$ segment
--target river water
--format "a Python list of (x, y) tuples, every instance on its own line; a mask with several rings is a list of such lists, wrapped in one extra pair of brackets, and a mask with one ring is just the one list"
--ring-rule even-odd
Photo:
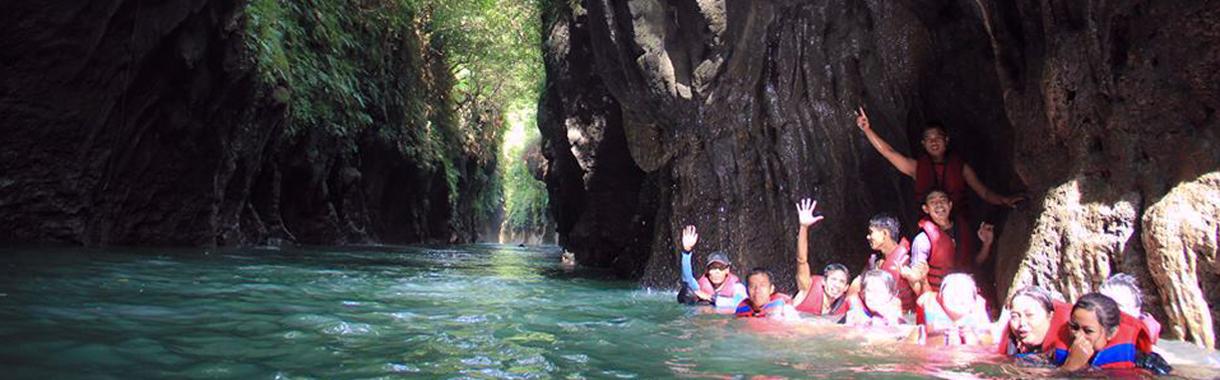
[[(982, 351), (949, 351), (897, 344), (891, 336), (872, 336), (821, 321), (783, 322), (742, 320), (676, 304), (673, 291), (650, 291), (595, 271), (561, 269), (555, 248), (476, 245), (455, 247), (335, 247), (276, 249), (164, 249), (0, 248), (0, 377), (23, 379), (233, 378), (237, 379), (446, 378), (732, 378), (758, 375), (795, 378), (1026, 378), (1053, 375), (1050, 370), (1018, 366)], [(1165, 345), (1174, 355), (1180, 377), (1200, 378), (1218, 377), (1217, 359), (1180, 342)], [(1098, 374), (1143, 377), (1141, 373)]]

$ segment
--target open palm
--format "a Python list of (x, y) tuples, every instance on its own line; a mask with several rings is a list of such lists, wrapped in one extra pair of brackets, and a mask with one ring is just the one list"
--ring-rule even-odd
[(817, 202), (809, 198), (805, 198), (798, 202), (797, 205), (799, 221), (802, 227), (807, 227), (817, 223), (823, 219), (823, 216), (815, 216), (814, 212)]

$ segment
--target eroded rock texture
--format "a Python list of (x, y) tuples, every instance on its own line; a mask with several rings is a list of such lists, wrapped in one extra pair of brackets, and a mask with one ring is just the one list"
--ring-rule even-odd
[[(995, 257), (980, 274), (1004, 296), (1012, 287), (1033, 283), (1051, 286), (1072, 297), (1092, 290), (1112, 272), (1131, 272), (1144, 279), (1148, 309), (1158, 313), (1189, 307), (1191, 315), (1207, 315), (1206, 307), (1167, 297), (1164, 273), (1145, 250), (1148, 209), (1176, 185), (1220, 168), (1215, 112), (1220, 69), (1220, 31), (1217, 2), (939, 1), (587, 1), (560, 11), (548, 30), (548, 85), (541, 123), (549, 165), (546, 177), (562, 243), (585, 264), (614, 265), (652, 285), (672, 287), (677, 276), (674, 243), (683, 224), (697, 224), (701, 233), (700, 251), (727, 250), (739, 270), (760, 265), (776, 270), (780, 289), (791, 291), (796, 225), (794, 202), (805, 196), (816, 197), (827, 219), (813, 231), (811, 264), (817, 268), (833, 260), (859, 269), (868, 255), (864, 237), (867, 218), (879, 211), (900, 214), (909, 233), (916, 213), (910, 182), (878, 155), (854, 126), (852, 110), (861, 105), (868, 109), (875, 129), (901, 151), (916, 155), (918, 133), (928, 121), (940, 121), (950, 129), (951, 144), (995, 191), (1026, 194), (1030, 199), (1011, 213), (973, 202), (976, 214), (1001, 224)], [(1182, 331), (1203, 345), (1212, 327), (1188, 323)], [(1214, 306), (1216, 293), (1202, 293)]]
[[(469, 199), (452, 199), (444, 166), (404, 153), (427, 143), (411, 140), (407, 129), (424, 123), (407, 117), (404, 104), (370, 102), (367, 112), (376, 116), (375, 127), (353, 133), (335, 133), (346, 126), (295, 124), (288, 116), (288, 99), (303, 94), (288, 84), (269, 83), (256, 75), (257, 62), (248, 49), (246, 1), (184, 0), (165, 1), (110, 0), (77, 2), (8, 1), (0, 14), (0, 184), (0, 241), (162, 245), (225, 245), (294, 242), (318, 244), (471, 240), (474, 233)], [(406, 85), (406, 75), (441, 78), (448, 68), (440, 59), (409, 55), (423, 43), (416, 34), (404, 33), (405, 37), (385, 43), (402, 45), (403, 57), (389, 61), (391, 75), (370, 77), (369, 81), (401, 94), (435, 98), (447, 96), (448, 88), (439, 83), (432, 88)], [(495, 166), (467, 154), (452, 158), (462, 189), (478, 192), (477, 173), (486, 173)], [(449, 127), (438, 120), (435, 131)]]

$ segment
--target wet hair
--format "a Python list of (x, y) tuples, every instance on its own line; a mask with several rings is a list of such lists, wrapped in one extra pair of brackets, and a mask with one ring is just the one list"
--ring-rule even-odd
[(945, 276), (942, 280), (939, 292), (943, 293), (951, 284), (955, 284), (961, 282), (968, 282), (970, 286), (975, 288), (976, 293), (978, 290), (977, 285), (974, 279), (969, 274), (963, 273), (952, 273)]
[(823, 270), (823, 276), (829, 276), (829, 273), (835, 271), (841, 271), (846, 275), (844, 276), (850, 277), (850, 273), (847, 267), (842, 264), (838, 263), (832, 263), (825, 266)]
[(1014, 292), (1008, 299), (1007, 305), (1011, 309), (1013, 300), (1022, 296), (1030, 298), (1036, 301), (1040, 305), (1049, 313), (1053, 313), (1054, 305), (1051, 294), (1046, 290), (1038, 286), (1030, 285), (1021, 288)]
[(897, 241), (900, 236), (900, 223), (896, 218), (886, 213), (880, 213), (873, 216), (869, 221), (869, 227), (888, 232), (891, 239)]
[(773, 277), (772, 274), (769, 270), (764, 267), (755, 267), (749, 272), (746, 278), (748, 286), (750, 280), (753, 276), (761, 274), (766, 276), (770, 281)]
[(921, 133), (921, 140), (928, 130), (939, 130), (947, 139), (948, 135), (948, 131), (946, 127), (941, 123), (937, 121), (931, 121), (926, 123)]
[(1100, 288), (1102, 290), (1124, 287), (1129, 290), (1133, 297), (1136, 305), (1138, 307), (1142, 305), (1142, 292), (1138, 284), (1138, 280), (1129, 274), (1123, 273), (1119, 273), (1112, 276), (1103, 283)]
[(934, 194), (939, 193), (943, 195), (947, 198), (949, 197), (949, 193), (941, 187), (932, 187), (926, 191), (922, 200), (921, 200), (923, 205), (927, 204), (929, 198)]
[(1120, 317), (1121, 313), (1116, 302), (1112, 298), (1096, 292), (1087, 294), (1078, 299), (1073, 308), (1073, 312), (1077, 309), (1083, 309), (1094, 313), (1101, 324), (1106, 330), (1106, 335), (1112, 334), (1118, 327), (1121, 321)]
[(861, 291), (869, 287), (870, 282), (877, 281), (883, 281), (883, 282), (891, 295), (897, 295), (897, 285), (895, 279), (887, 272), (883, 270), (873, 269), (874, 270), (869, 270), (863, 273), (861, 280)]

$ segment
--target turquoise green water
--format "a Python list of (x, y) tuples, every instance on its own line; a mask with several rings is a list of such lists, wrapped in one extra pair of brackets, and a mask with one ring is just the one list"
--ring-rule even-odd
[[(435, 249), (412, 247), (320, 248), (273, 250), (179, 250), (3, 249), (0, 257), (0, 378), (263, 378), (719, 378), (761, 375), (798, 378), (947, 378), (1044, 376), (1049, 371), (1017, 367), (986, 353), (931, 350), (894, 343), (890, 337), (867, 338), (856, 331), (811, 321), (792, 323), (741, 320), (675, 304), (673, 291), (649, 291), (595, 272), (562, 270), (553, 250), (481, 245)], [(1214, 367), (1180, 367), (1182, 375), (1201, 378), (1215, 377)]]

